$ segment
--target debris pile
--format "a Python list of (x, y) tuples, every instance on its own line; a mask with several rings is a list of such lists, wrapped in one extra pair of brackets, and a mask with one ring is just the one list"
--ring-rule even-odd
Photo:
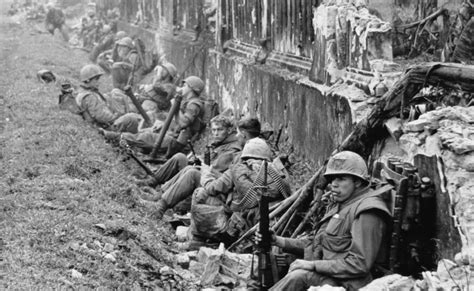
[(422, 273), (422, 279), (416, 280), (414, 278), (397, 274), (388, 275), (373, 281), (368, 285), (361, 289), (361, 291), (370, 291), (375, 290), (379, 291), (402, 290), (468, 290), (469, 286), (469, 281), (473, 279), (470, 276), (470, 271), (469, 260), (461, 262), (457, 264), (449, 260), (443, 259), (438, 262), (438, 266), (435, 272), (426, 271)]

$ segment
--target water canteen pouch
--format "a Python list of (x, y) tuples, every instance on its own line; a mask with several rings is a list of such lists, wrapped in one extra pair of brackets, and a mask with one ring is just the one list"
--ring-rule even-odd
[(61, 94), (59, 95), (59, 99), (58, 103), (61, 110), (67, 110), (75, 114), (79, 114), (82, 112), (81, 111), (75, 99), (77, 93), (74, 90), (70, 84), (66, 83), (61, 85)]

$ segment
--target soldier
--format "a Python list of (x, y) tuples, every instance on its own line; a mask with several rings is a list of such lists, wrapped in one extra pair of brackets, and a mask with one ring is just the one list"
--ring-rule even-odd
[[(127, 37), (127, 36), (126, 32), (122, 31), (118, 31), (114, 36), (112, 44), (108, 47), (100, 52), (99, 53), (94, 50), (91, 53), (90, 57), (91, 61), (96, 62), (106, 72), (110, 74), (113, 62), (112, 57), (112, 56), (117, 42), (123, 38)], [(99, 51), (103, 48), (99, 46), (102, 44), (97, 45), (97, 50)], [(111, 41), (108, 38), (107, 41)]]
[(145, 125), (142, 117), (131, 102), (129, 97), (121, 90), (116, 88), (112, 90), (111, 94), (113, 99), (118, 101), (122, 100), (121, 103), (126, 105), (127, 113), (118, 118), (110, 130), (116, 132), (103, 131), (103, 133), (107, 139), (115, 139), (121, 137), (117, 132), (122, 132), (137, 133), (142, 130), (151, 126), (155, 121), (160, 120), (161, 124), (166, 118), (166, 114), (169, 110), (171, 105), (171, 98), (175, 95), (176, 87), (173, 83), (176, 73), (176, 69), (174, 65), (170, 63), (165, 63), (157, 67), (163, 68), (160, 75), (160, 79), (155, 79), (155, 83), (153, 84), (143, 86), (142, 94), (138, 97), (143, 100), (142, 107), (149, 117), (152, 123), (152, 124)]
[(99, 80), (103, 73), (103, 71), (97, 65), (89, 64), (83, 67), (80, 72), (80, 79), (82, 83), (80, 86), (78, 93), (76, 97), (76, 102), (79, 108), (79, 112), (86, 121), (96, 124), (100, 127), (107, 128), (121, 115), (112, 110), (108, 105), (107, 99), (98, 91), (99, 84)]
[[(182, 86), (177, 88), (176, 94), (180, 94), (183, 99), (178, 113), (174, 118), (159, 150), (166, 151), (165, 157), (169, 158), (178, 152), (182, 152), (187, 144), (188, 140), (192, 139), (203, 128), (202, 119), (204, 111), (204, 106), (203, 99), (199, 97), (204, 89), (204, 83), (199, 77), (191, 76), (184, 80)], [(159, 137), (159, 133), (164, 122), (157, 120), (151, 129), (140, 132), (138, 134), (124, 133), (120, 137), (131, 146), (139, 148), (146, 153), (151, 152)]]
[[(304, 255), (304, 259), (297, 259), (291, 264), (287, 275), (273, 286), (270, 290), (305, 290), (312, 286), (321, 286), (327, 284), (333, 286), (341, 286), (349, 290), (357, 290), (367, 284), (373, 279), (371, 272), (378, 262), (384, 262), (387, 244), (386, 230), (390, 222), (391, 214), (385, 202), (381, 197), (372, 195), (368, 180), (368, 170), (365, 162), (358, 154), (348, 151), (343, 151), (330, 158), (324, 176), (330, 183), (331, 197), (334, 202), (320, 222), (321, 226), (312, 241), (305, 239), (291, 239), (273, 235), (272, 243), (285, 251), (300, 255)], [(261, 236), (257, 232), (256, 237), (257, 242), (261, 241)]]
[(157, 219), (161, 219), (164, 213), (168, 208), (172, 208), (180, 202), (190, 198), (194, 190), (201, 186), (201, 173), (206, 172), (213, 172), (215, 176), (219, 176), (228, 169), (236, 154), (240, 152), (242, 148), (240, 142), (234, 132), (234, 127), (230, 118), (222, 116), (216, 116), (211, 121), (211, 131), (213, 139), (210, 152), (210, 166), (203, 164), (192, 166), (187, 166), (189, 162), (188, 158), (182, 153), (177, 153), (163, 165), (147, 183), (150, 186), (155, 186), (163, 183), (169, 180), (163, 187), (164, 192), (161, 198), (158, 202), (152, 205), (154, 215)]
[[(267, 143), (261, 138), (254, 138), (247, 141), (242, 151), (240, 160), (238, 163), (231, 165), (229, 169), (216, 179), (206, 181), (202, 181), (202, 188), (197, 189), (193, 195), (192, 228), (193, 240), (190, 244), (197, 244), (207, 239), (220, 241), (229, 244), (236, 240), (240, 235), (252, 226), (259, 221), (258, 197), (259, 193), (257, 188), (262, 185), (264, 172), (262, 165), (264, 160), (271, 161), (271, 150)], [(276, 203), (284, 197), (290, 195), (290, 187), (283, 174), (276, 170), (272, 163), (269, 163), (267, 168), (268, 174), (267, 184), (268, 188), (267, 192), (270, 198), (271, 203)], [(207, 211), (205, 206), (202, 210), (200, 204), (224, 207), (227, 221), (224, 228), (212, 233), (205, 231), (213, 228), (209, 226), (210, 221), (200, 221), (199, 219), (203, 214), (200, 210)]]
[(45, 22), (46, 28), (53, 36), (54, 34), (55, 29), (59, 29), (63, 37), (66, 42), (69, 41), (69, 37), (67, 32), (65, 29), (65, 18), (64, 14), (62, 10), (53, 6), (53, 4), (49, 3), (48, 2), (47, 7), (48, 11), (47, 12)]
[(96, 62), (98, 56), (103, 52), (112, 49), (114, 44), (116, 41), (116, 35), (112, 30), (110, 26), (110, 25), (105, 24), (102, 28), (102, 35), (100, 39), (97, 44), (98, 45), (95, 45), (91, 52), (89, 56), (89, 58), (92, 62)]
[[(133, 40), (129, 37), (125, 37), (117, 41), (112, 53), (112, 59), (113, 63), (111, 66), (112, 80), (114, 88), (123, 89), (127, 84), (130, 78), (130, 74), (134, 74), (135, 77), (137, 77), (140, 70), (141, 65), (140, 58), (134, 44)], [(134, 82), (135, 81), (139, 81), (139, 79), (135, 78)]]

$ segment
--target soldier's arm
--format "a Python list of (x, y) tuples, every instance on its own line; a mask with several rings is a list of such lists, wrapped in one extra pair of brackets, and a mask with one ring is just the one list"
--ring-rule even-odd
[(308, 239), (297, 239), (287, 238), (279, 236), (277, 236), (275, 241), (275, 245), (281, 248), (285, 252), (293, 254), (300, 256), (303, 256), (305, 248), (310, 244), (310, 240)]
[(186, 128), (192, 124), (196, 119), (199, 115), (201, 111), (201, 107), (198, 104), (191, 102), (186, 107), (185, 113), (180, 116), (179, 123), (179, 127), (182, 129)]
[(215, 196), (221, 193), (228, 193), (233, 188), (234, 184), (232, 179), (232, 175), (230, 170), (225, 171), (220, 177), (214, 180), (204, 181), (205, 184), (203, 184), (204, 188), (209, 195), (211, 196)]
[(119, 116), (115, 113), (103, 103), (98, 100), (96, 96), (95, 96), (91, 94), (84, 98), (83, 103), (84, 107), (88, 109), (87, 110), (93, 119), (100, 123), (106, 124), (110, 124)]
[(377, 210), (370, 210), (360, 214), (354, 221), (351, 228), (352, 240), (351, 247), (348, 255), (344, 258), (333, 260), (317, 260), (313, 262), (314, 270), (319, 273), (331, 276), (337, 278), (355, 278), (368, 273), (372, 267), (375, 261), (382, 242), (383, 236), (386, 230), (386, 224), (384, 220)]

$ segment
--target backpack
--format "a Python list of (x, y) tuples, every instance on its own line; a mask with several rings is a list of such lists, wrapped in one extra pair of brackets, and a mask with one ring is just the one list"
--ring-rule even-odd
[(61, 87), (61, 93), (59, 96), (58, 104), (60, 109), (63, 110), (67, 110), (75, 114), (81, 114), (82, 111), (76, 101), (76, 97), (77, 93), (74, 90), (70, 84), (62, 84)]
[(211, 119), (219, 114), (219, 112), (218, 103), (213, 99), (204, 99), (203, 104), (203, 112), (201, 120), (201, 131), (205, 129), (206, 126), (210, 123)]

